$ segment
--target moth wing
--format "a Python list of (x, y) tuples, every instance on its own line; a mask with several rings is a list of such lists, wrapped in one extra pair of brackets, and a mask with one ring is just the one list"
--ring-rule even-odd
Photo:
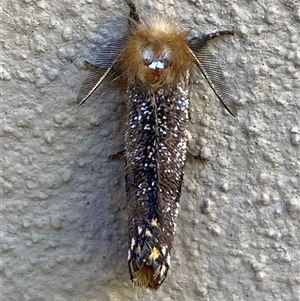
[(194, 39), (189, 42), (190, 49), (191, 49), (195, 57), (198, 66), (203, 75), (213, 90), (216, 95), (230, 114), (236, 117), (237, 113), (237, 107), (236, 100), (225, 78), (222, 70), (218, 62), (209, 49), (208, 42), (200, 39)]
[(118, 73), (119, 71), (117, 65), (119, 55), (125, 44), (127, 39), (123, 37), (113, 44), (109, 44), (105, 46), (103, 51), (96, 58), (95, 62), (91, 63), (85, 61), (85, 66), (89, 69), (89, 73), (83, 82), (79, 91), (76, 102), (78, 105), (82, 105), (95, 91), (106, 78), (111, 77), (115, 78), (119, 75)]

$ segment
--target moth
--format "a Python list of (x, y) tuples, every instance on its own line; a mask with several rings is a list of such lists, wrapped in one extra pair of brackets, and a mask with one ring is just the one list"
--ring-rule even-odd
[(113, 50), (104, 51), (95, 64), (85, 63), (91, 70), (78, 95), (78, 104), (83, 104), (93, 93), (105, 78), (122, 78), (126, 84), (125, 102), (127, 118), (125, 136), (125, 176), (128, 213), (129, 239), (128, 262), (131, 279), (136, 286), (153, 289), (159, 288), (166, 278), (169, 269), (172, 246), (176, 227), (185, 163), (187, 155), (187, 133), (189, 121), (189, 102), (190, 78), (198, 69), (231, 115), (235, 116), (237, 112), (235, 101), (215, 58), (210, 53), (208, 47), (209, 41), (221, 36), (234, 34), (229, 30), (219, 31), (191, 38), (188, 32), (182, 30), (171, 21), (156, 17), (152, 17), (143, 22), (133, 0), (125, 0), (130, 10), (127, 35), (115, 43)]

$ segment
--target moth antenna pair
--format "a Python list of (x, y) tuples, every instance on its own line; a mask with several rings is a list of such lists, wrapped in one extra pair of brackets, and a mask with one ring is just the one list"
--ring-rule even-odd
[(219, 65), (213, 56), (212, 56), (207, 47), (209, 41), (222, 36), (227, 35), (234, 35), (233, 31), (229, 30), (223, 30), (203, 35), (201, 38), (194, 38), (189, 41), (190, 50), (195, 60), (197, 66), (215, 94), (224, 106), (227, 111), (233, 116), (237, 116), (237, 108), (235, 100), (227, 84), (221, 68), (214, 68)]

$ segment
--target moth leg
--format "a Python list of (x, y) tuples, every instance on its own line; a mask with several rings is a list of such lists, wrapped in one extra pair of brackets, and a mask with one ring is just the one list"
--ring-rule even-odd
[(226, 35), (234, 35), (234, 32), (231, 30), (222, 30), (214, 32), (206, 34), (205, 34), (191, 38), (188, 42), (188, 43), (192, 50), (197, 52), (200, 48), (207, 46), (207, 43), (212, 40), (219, 37)]
[(186, 156), (187, 156), (187, 160), (191, 160), (193, 159), (199, 161), (203, 163), (208, 161), (209, 159), (206, 158), (201, 156), (201, 154), (196, 155), (191, 153), (188, 150)]
[(135, 24), (140, 23), (140, 17), (138, 11), (136, 7), (135, 2), (134, 0), (125, 0), (130, 10), (129, 19), (129, 26), (132, 28), (136, 27), (135, 26)]
[(225, 35), (232, 35), (234, 34), (232, 30), (220, 30), (222, 31), (218, 31), (206, 34), (203, 35), (202, 38), (203, 39), (206, 41), (212, 40), (218, 37)]
[(106, 71), (104, 70), (98, 66), (93, 64), (93, 63), (90, 62), (86, 60), (84, 60), (84, 64), (87, 69), (101, 71)]
[(109, 156), (109, 159), (112, 160), (121, 160), (125, 159), (125, 149), (122, 149), (124, 150), (118, 152), (114, 154)]

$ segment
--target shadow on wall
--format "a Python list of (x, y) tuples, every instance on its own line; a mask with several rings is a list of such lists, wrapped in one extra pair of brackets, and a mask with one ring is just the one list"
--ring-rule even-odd
[(92, 97), (84, 106), (77, 108), (85, 113), (88, 119), (89, 114), (94, 114), (99, 121), (97, 125), (90, 130), (84, 129), (80, 129), (81, 133), (84, 138), (80, 150), (81, 156), (80, 160), (86, 162), (83, 167), (76, 171), (78, 184), (81, 185), (80, 200), (81, 206), (80, 210), (82, 234), (83, 238), (81, 249), (82, 256), (84, 261), (94, 262), (97, 267), (98, 274), (110, 272), (112, 277), (124, 274), (128, 277), (127, 263), (128, 235), (125, 185), (124, 180), (124, 159), (114, 160), (109, 159), (109, 156), (122, 150), (124, 141), (124, 108), (122, 96), (113, 84), (104, 84), (99, 87), (101, 97)]

